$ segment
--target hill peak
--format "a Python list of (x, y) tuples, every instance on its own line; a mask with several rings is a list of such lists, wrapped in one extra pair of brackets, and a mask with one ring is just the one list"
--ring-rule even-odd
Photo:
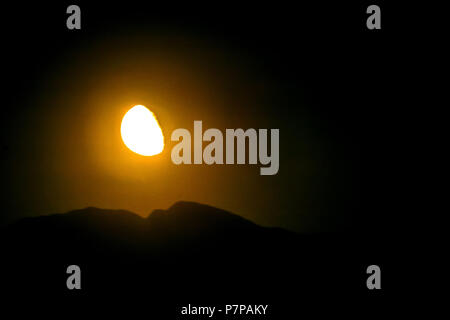
[(187, 201), (178, 201), (166, 210), (156, 209), (146, 218), (150, 221), (159, 221), (163, 220), (182, 225), (189, 228), (195, 227), (198, 228), (210, 227), (214, 228), (227, 229), (253, 228), (258, 226), (252, 222), (244, 218), (225, 210), (208, 205)]

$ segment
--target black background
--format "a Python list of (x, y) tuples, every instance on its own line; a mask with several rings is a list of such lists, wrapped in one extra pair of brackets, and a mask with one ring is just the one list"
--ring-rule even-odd
[[(67, 30), (65, 9), (69, 3), (49, 4), (41, 3), (9, 5), (2, 6), (3, 95), (2, 110), (3, 119), (2, 146), (3, 158), (7, 156), (16, 131), (8, 125), (7, 118), (20, 116), (20, 110), (8, 107), (23, 99), (40, 79), (40, 71), (64, 52), (76, 48), (83, 37), (95, 37), (123, 27), (134, 29), (178, 30), (220, 40), (232, 47), (242, 48), (258, 59), (265, 61), (267, 74), (280, 85), (287, 86), (293, 94), (301, 87), (313, 103), (314, 109), (310, 111), (323, 127), (323, 134), (338, 146), (336, 151), (352, 158), (352, 167), (346, 174), (348, 185), (342, 186), (354, 195), (354, 210), (344, 214), (344, 231), (350, 226), (349, 238), (356, 234), (366, 234), (365, 239), (371, 239), (368, 245), (361, 241), (359, 251), (370, 251), (375, 247), (380, 266), (387, 269), (382, 292), (369, 292), (360, 284), (341, 289), (354, 298), (359, 296), (362, 300), (342, 301), (335, 295), (315, 304), (308, 312), (314, 313), (314, 308), (342, 308), (342, 315), (348, 308), (365, 317), (374, 310), (383, 310), (398, 292), (394, 293), (400, 286), (395, 280), (400, 267), (393, 258), (395, 248), (383, 255), (383, 249), (397, 243), (402, 231), (391, 232), (402, 213), (393, 199), (398, 200), (397, 188), (399, 177), (396, 155), (399, 150), (399, 117), (405, 110), (397, 97), (407, 58), (401, 43), (409, 36), (397, 17), (402, 11), (391, 4), (382, 3), (382, 30), (367, 30), (365, 10), (370, 3), (316, 3), (306, 2), (246, 3), (242, 2), (162, 4), (149, 1), (138, 3), (128, 1), (121, 3), (96, 3), (79, 2), (82, 12), (82, 29), (78, 31)], [(14, 180), (14, 172), (8, 172), (8, 168), (2, 167), (6, 182)], [(74, 293), (74, 306), (68, 301), (68, 308), (77, 308), (79, 293)], [(96, 307), (108, 305), (101, 304), (91, 295), (88, 300)], [(2, 197), (8, 198), (8, 183), (4, 183)], [(296, 294), (302, 298), (304, 294), (292, 292), (290, 306), (294, 303)], [(288, 110), (294, 119), (299, 110)], [(325, 223), (335, 224), (331, 216)], [(299, 297), (299, 314), (303, 306)], [(338, 187), (332, 184), (329, 190), (334, 190)], [(11, 204), (5, 211), (14, 210)], [(323, 265), (320, 272), (328, 272)], [(145, 293), (141, 292), (141, 298), (145, 301)], [(366, 275), (361, 271), (362, 280)]]
[[(66, 28), (66, 4), (48, 5), (43, 4), (7, 5), (2, 23), (4, 49), (3, 86), (3, 113), (5, 122), (2, 128), (2, 142), (4, 189), (2, 199), (5, 209), (2, 222), (14, 220), (23, 215), (22, 194), (11, 192), (24, 186), (22, 180), (17, 178), (22, 167), (13, 160), (30, 156), (24, 143), (32, 133), (20, 125), (27, 108), (43, 107), (29, 101), (39, 84), (50, 75), (60, 56), (81, 50), (86, 44), (119, 32), (123, 35), (137, 31), (162, 34), (179, 32), (183, 36), (194, 35), (223, 46), (224, 50), (240, 50), (246, 54), (248, 64), (255, 61), (264, 66), (264, 77), (272, 87), (273, 102), (261, 106), (259, 111), (268, 118), (294, 127), (297, 119), (307, 118), (316, 135), (312, 143), (319, 143), (324, 174), (316, 178), (317, 183), (307, 187), (315, 189), (308, 194), (312, 209), (299, 207), (294, 198), (282, 198), (287, 204), (282, 209), (296, 215), (296, 211), (311, 210), (310, 221), (292, 219), (294, 231), (304, 222), (312, 230), (334, 231), (367, 229), (376, 230), (390, 226), (384, 220), (396, 217), (388, 212), (395, 182), (395, 154), (398, 143), (394, 134), (401, 131), (397, 117), (404, 111), (393, 94), (398, 88), (405, 58), (400, 49), (402, 40), (405, 36), (403, 26), (393, 18), (400, 10), (391, 6), (383, 10), (383, 29), (370, 31), (366, 27), (366, 4), (335, 4), (302, 2), (297, 4), (283, 3), (261, 5), (227, 2), (213, 4), (189, 3), (168, 5), (143, 2), (129, 2), (120, 4), (82, 3), (82, 30), (70, 30)], [(292, 170), (283, 159), (301, 156), (295, 149), (299, 140), (294, 131), (285, 131), (281, 146), (283, 170)], [(286, 174), (285, 182), (295, 187), (295, 178)], [(298, 101), (300, 94), (304, 103), (301, 108), (291, 101)], [(28, 184), (41, 183), (28, 180)]]

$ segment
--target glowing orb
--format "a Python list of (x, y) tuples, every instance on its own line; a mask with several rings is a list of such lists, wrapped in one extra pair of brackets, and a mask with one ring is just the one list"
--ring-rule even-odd
[(162, 152), (164, 147), (164, 137), (160, 126), (154, 114), (144, 106), (140, 105), (136, 105), (127, 112), (123, 118), (121, 125), (121, 135), (124, 143), (129, 149), (138, 154), (145, 156), (150, 156), (158, 154)]

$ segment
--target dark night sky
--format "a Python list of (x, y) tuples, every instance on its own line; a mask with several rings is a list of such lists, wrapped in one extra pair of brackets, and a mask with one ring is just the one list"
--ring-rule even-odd
[[(379, 104), (390, 88), (384, 81), (389, 43), (393, 40), (384, 29), (374, 34), (365, 29), (365, 5), (283, 5), (246, 5), (228, 2), (203, 5), (170, 5), (163, 7), (149, 1), (138, 4), (127, 1), (120, 5), (80, 3), (82, 14), (82, 31), (68, 31), (65, 26), (67, 2), (47, 7), (41, 2), (25, 7), (5, 6), (2, 17), (3, 67), (3, 121), (1, 138), (3, 191), (1, 195), (2, 223), (25, 216), (64, 211), (89, 206), (127, 209), (145, 215), (157, 208), (167, 208), (177, 200), (194, 200), (227, 209), (263, 225), (278, 226), (305, 232), (351, 229), (360, 226), (378, 209), (372, 203), (383, 194), (374, 178), (380, 175), (380, 141), (386, 138), (380, 128), (386, 120), (387, 105)], [(275, 176), (259, 176), (259, 166), (175, 166), (170, 161), (170, 132), (176, 128), (192, 128), (193, 120), (203, 120), (203, 128), (280, 128), (280, 172)], [(164, 153), (151, 159), (133, 155), (121, 142), (118, 127), (124, 112), (135, 104), (144, 104), (156, 114), (163, 128), (167, 144)], [(385, 27), (389, 29), (389, 14), (385, 14)]]

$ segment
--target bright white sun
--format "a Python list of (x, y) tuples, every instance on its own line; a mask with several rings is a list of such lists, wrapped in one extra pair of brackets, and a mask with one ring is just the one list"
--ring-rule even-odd
[(134, 152), (144, 156), (150, 156), (158, 154), (162, 152), (164, 147), (164, 136), (157, 120), (154, 114), (144, 106), (140, 105), (136, 105), (127, 112), (123, 118), (121, 125), (121, 135), (124, 142), (127, 147)]

